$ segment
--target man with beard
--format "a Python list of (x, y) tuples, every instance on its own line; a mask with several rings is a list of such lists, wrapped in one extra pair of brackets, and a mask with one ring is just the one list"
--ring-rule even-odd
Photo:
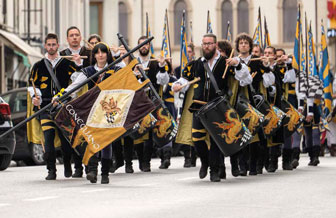
[[(169, 75), (166, 69), (166, 62), (163, 56), (159, 56), (158, 62), (154, 57), (149, 54), (150, 44), (151, 43), (147, 43), (139, 49), (139, 55), (138, 59), (141, 64), (141, 68), (145, 69), (146, 74), (150, 80), (157, 92), (162, 96), (163, 91), (161, 86), (168, 84), (169, 80)], [(150, 163), (153, 150), (152, 132), (151, 131), (142, 137), (134, 140), (134, 144), (137, 154), (139, 163), (139, 167), (141, 171), (146, 172), (150, 172), (151, 168)], [(124, 144), (124, 156), (126, 165), (125, 168), (126, 172), (133, 172), (132, 163), (133, 148), (133, 144)], [(147, 39), (147, 36), (141, 36), (138, 40), (138, 44), (140, 44)]]
[[(229, 59), (220, 55), (219, 51), (216, 48), (217, 37), (213, 34), (205, 34), (202, 39), (202, 47), (203, 57), (191, 62), (184, 70), (180, 79), (174, 83), (172, 88), (175, 92), (188, 90), (188, 86), (181, 88), (182, 85), (187, 83), (197, 77), (201, 78), (195, 87), (193, 100), (208, 102), (219, 96), (216, 93), (214, 86), (210, 81), (210, 77), (204, 67), (204, 63), (208, 65), (216, 81), (219, 88), (223, 94), (228, 94), (229, 90), (228, 82), (230, 77), (233, 77), (240, 82), (240, 85), (248, 85), (252, 80), (247, 68), (245, 65), (240, 63), (238, 59), (232, 58)], [(199, 173), (199, 177), (202, 179), (206, 177), (208, 172), (208, 168), (210, 167), (210, 181), (215, 182), (220, 182), (219, 170), (221, 159), (221, 153), (214, 140), (210, 136), (210, 150), (206, 143), (206, 137), (207, 131), (195, 114), (193, 114), (192, 133), (192, 139), (201, 161), (201, 167)], [(201, 105), (194, 103), (190, 106), (189, 110), (195, 112), (200, 109)], [(226, 64), (234, 68), (234, 74), (229, 70), (228, 70), (224, 79), (222, 77), (226, 67)]]
[[(71, 61), (60, 57), (58, 51), (59, 46), (58, 42), (58, 38), (56, 34), (49, 33), (45, 39), (45, 48), (47, 52), (42, 60), (34, 64), (33, 68), (32, 68), (29, 81), (33, 80), (36, 87), (36, 95), (33, 87), (27, 87), (32, 100), (33, 105), (37, 108), (38, 106), (43, 107), (49, 104), (54, 96), (64, 88), (68, 87), (72, 75), (77, 69), (75, 64)], [(56, 158), (54, 142), (57, 128), (54, 122), (48, 112), (43, 112), (39, 117), (39, 121), (41, 124), (45, 142), (45, 152), (44, 156), (48, 171), (48, 176), (44, 179), (49, 180), (56, 180)], [(64, 161), (64, 177), (71, 177), (72, 174), (70, 161), (72, 148), (62, 134), (59, 134), (61, 142), (61, 146), (63, 153), (63, 159), (69, 161)]]

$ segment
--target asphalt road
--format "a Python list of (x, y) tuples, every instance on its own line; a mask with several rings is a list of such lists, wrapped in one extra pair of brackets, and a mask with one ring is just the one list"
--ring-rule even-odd
[(63, 175), (63, 166), (58, 165), (58, 176), (56, 181), (45, 181), (46, 171), (45, 166), (27, 167), (11, 167), (0, 173), (0, 218), (18, 217), (31, 218), (41, 217), (60, 218), (69, 217), (80, 218), (84, 217), (155, 218), (201, 217), (212, 218), (219, 217), (260, 218), (267, 217), (320, 218), (336, 218), (336, 158), (326, 157), (321, 158), (321, 164), (317, 167), (307, 167), (308, 158), (305, 154), (301, 159), (299, 168), (294, 171), (286, 171), (278, 170), (275, 174), (266, 173), (256, 176), (239, 177), (235, 178), (231, 176), (229, 160), (226, 160), (227, 179), (219, 183), (211, 183), (208, 177), (202, 180), (198, 179), (199, 162), (196, 168), (183, 168), (183, 157), (172, 158), (172, 166), (167, 170), (158, 170), (159, 159), (152, 160), (152, 173), (139, 172), (136, 161), (134, 161), (135, 174), (124, 174), (124, 168), (120, 168), (115, 174), (110, 174), (110, 184), (106, 185), (97, 184), (91, 184), (85, 178), (79, 179), (66, 179)]

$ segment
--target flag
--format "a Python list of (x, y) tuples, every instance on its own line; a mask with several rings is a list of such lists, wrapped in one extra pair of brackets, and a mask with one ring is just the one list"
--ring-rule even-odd
[(135, 58), (130, 64), (112, 75), (81, 96), (64, 105), (55, 118), (56, 125), (68, 131), (72, 136), (70, 140), (73, 147), (76, 147), (83, 138), (88, 144), (83, 158), (83, 162), (86, 166), (90, 157), (104, 148), (120, 137), (148, 114), (155, 109), (154, 103), (148, 97), (144, 90), (149, 81), (148, 79), (140, 84), (134, 75), (132, 69), (138, 62)]
[(227, 24), (227, 31), (226, 38), (230, 43), (232, 40), (232, 38), (230, 26), (230, 21), (228, 21)]
[[(149, 39), (151, 37), (151, 33), (149, 23), (148, 17), (148, 13), (146, 13), (146, 35)], [(151, 56), (154, 56), (154, 49), (152, 41), (150, 43), (150, 50)]]
[(318, 71), (317, 73), (316, 61), (315, 52), (313, 36), (312, 32), (311, 21), (310, 24), (308, 32), (308, 69), (309, 75), (318, 76), (319, 76)]
[(270, 38), (267, 25), (266, 18), (265, 16), (264, 18), (264, 26), (265, 30), (264, 41), (264, 48), (268, 47), (266, 46), (271, 46)]
[(187, 50), (187, 42), (185, 22), (185, 11), (183, 11), (183, 14), (181, 24), (181, 47), (180, 62), (181, 70), (180, 74), (182, 75), (182, 73), (184, 69), (187, 65), (189, 61), (188, 59)]
[(206, 33), (213, 33), (212, 27), (211, 24), (210, 13), (208, 9), (207, 18), (207, 29)]
[(294, 45), (294, 51), (292, 64), (293, 68), (299, 72), (301, 71), (300, 65), (301, 61), (301, 52), (300, 43), (301, 39), (300, 38), (302, 33), (301, 24), (301, 17), (300, 10), (300, 6), (299, 4), (297, 16), (296, 31)]
[(169, 33), (168, 18), (167, 11), (166, 9), (164, 21), (163, 33), (162, 42), (161, 51), (161, 55), (164, 57), (171, 57), (171, 53), (170, 40)]
[(259, 6), (258, 17), (258, 21), (257, 21), (258, 23), (253, 36), (253, 43), (256, 44), (261, 45), (259, 46), (263, 47), (262, 32), (261, 17), (260, 8)]
[(323, 113), (324, 117), (327, 117), (331, 111), (332, 105), (332, 79), (330, 69), (328, 54), (326, 36), (322, 20), (321, 27), (321, 52), (320, 67), (320, 71), (319, 73), (322, 78), (323, 83), (324, 99), (324, 109)]

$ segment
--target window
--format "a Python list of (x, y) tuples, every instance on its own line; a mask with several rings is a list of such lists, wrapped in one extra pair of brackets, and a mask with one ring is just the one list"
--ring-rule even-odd
[(186, 28), (187, 34), (188, 32), (188, 26), (187, 11), (187, 7), (185, 1), (181, 0), (177, 0), (174, 6), (174, 43), (175, 45), (179, 45), (181, 40), (181, 23), (183, 14), (183, 10), (185, 10), (185, 14)]
[(25, 92), (17, 92), (14, 104), (13, 111), (14, 112), (22, 112), (27, 111), (27, 93)]
[(129, 43), (128, 25), (128, 16), (127, 7), (125, 3), (123, 2), (119, 2), (119, 33), (121, 33), (124, 37), (127, 43)]
[(221, 16), (222, 24), (222, 38), (225, 39), (227, 38), (227, 25), (228, 21), (230, 22), (231, 30), (231, 35), (232, 33), (232, 22), (233, 18), (232, 11), (232, 2), (229, 0), (224, 0), (221, 7), (222, 17)]
[(101, 37), (102, 33), (102, 12), (103, 14), (102, 6), (102, 2), (90, 2), (90, 34), (99, 34)]
[(296, 28), (297, 10), (297, 0), (284, 0), (283, 3), (283, 42), (293, 42), (295, 37)]
[(238, 4), (238, 33), (244, 32), (249, 33), (249, 6), (247, 1), (245, 0), (240, 0)]

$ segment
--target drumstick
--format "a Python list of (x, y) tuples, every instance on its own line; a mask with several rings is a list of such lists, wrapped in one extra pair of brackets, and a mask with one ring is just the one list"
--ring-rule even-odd
[[(34, 95), (37, 96), (36, 88), (34, 82), (32, 78), (30, 80), (32, 84), (34, 92)], [(41, 138), (41, 143), (43, 150), (44, 153), (45, 151), (45, 147), (42, 139)], [(39, 110), (41, 109), (40, 105), (37, 106)], [(43, 133), (41, 134), (42, 136), (43, 138)]]
[(95, 47), (86, 40), (84, 38), (83, 41), (91, 48), (89, 49), (93, 49)]
[[(148, 60), (150, 61), (158, 61), (161, 59), (157, 58), (153, 58), (153, 59)], [(165, 57), (164, 60), (170, 60), (173, 58), (169, 57)]]
[(200, 81), (200, 77), (195, 78), (194, 80), (190, 81), (187, 83), (186, 83), (180, 87), (181, 89), (187, 86), (195, 83), (199, 81)]
[[(224, 79), (229, 66), (230, 65), (226, 64), (226, 67), (222, 77), (222, 79)], [(232, 58), (234, 53), (234, 49), (232, 49), (231, 53), (229, 58), (231, 59)]]
[(251, 77), (252, 76), (253, 79), (257, 73), (258, 72), (253, 72), (255, 73), (252, 73)]
[(208, 103), (203, 101), (197, 100), (193, 100), (193, 102), (199, 104), (204, 105)]
[[(256, 58), (251, 58), (250, 61), (253, 61), (262, 60), (263, 57), (260, 57)], [(274, 57), (265, 57), (268, 59), (274, 59)]]
[[(71, 58), (75, 57), (71, 55), (69, 56), (61, 56), (59, 57), (66, 58)], [(80, 56), (81, 59), (86, 59), (89, 57), (87, 56)]]

